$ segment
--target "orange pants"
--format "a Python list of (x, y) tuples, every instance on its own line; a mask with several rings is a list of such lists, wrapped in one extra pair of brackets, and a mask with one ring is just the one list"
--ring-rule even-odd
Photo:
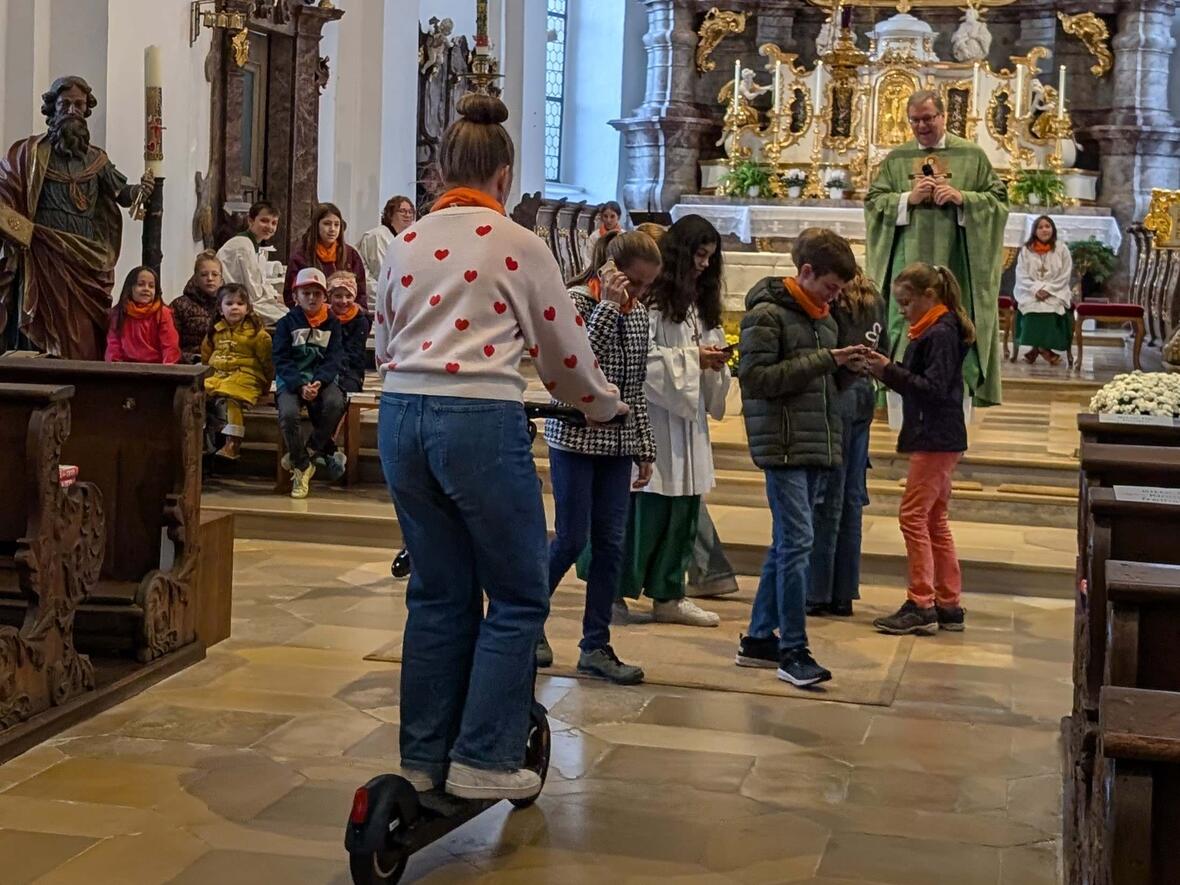
[(921, 607), (927, 608), (935, 604), (945, 607), (958, 606), (961, 595), (961, 570), (948, 520), (948, 506), (952, 488), (952, 473), (962, 454), (955, 452), (911, 452), (906, 489), (899, 509), (899, 523), (906, 544), (909, 576), (908, 598)]

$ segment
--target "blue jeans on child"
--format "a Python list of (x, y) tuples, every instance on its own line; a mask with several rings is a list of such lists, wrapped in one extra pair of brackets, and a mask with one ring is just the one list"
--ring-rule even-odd
[[(547, 528), (523, 407), (517, 402), (385, 393), (381, 399), (378, 432), (382, 466), (414, 568), (409, 581), (401, 679), (400, 749), (403, 764), (442, 780), (450, 759), (483, 769), (514, 770), (523, 765), (532, 699), (535, 647), (548, 612)], [(483, 612), (484, 593), (488, 600), (486, 617)]]
[(580, 648), (587, 652), (609, 646), (612, 606), (618, 590), (623, 563), (623, 551), (629, 508), (633, 459), (626, 457), (584, 455), (550, 447), (549, 459), (556, 511), (556, 536), (549, 546), (549, 584), (551, 594), (590, 541), (591, 554), (586, 583), (586, 599)]
[(813, 511), (829, 470), (810, 467), (806, 468), (772, 468), (765, 470), (767, 496), (772, 518), (772, 542), (769, 548), (754, 601), (748, 635), (758, 639), (770, 638), (778, 630), (780, 650), (787, 651), (807, 646), (805, 603), (810, 581), (810, 561), (813, 544)]
[(811, 580), (807, 600), (809, 604), (846, 605), (859, 598), (860, 561), (863, 517), (863, 509), (869, 502), (866, 483), (866, 474), (869, 452), (870, 417), (860, 420), (846, 419), (843, 425), (842, 442), (843, 466), (831, 470), (814, 518), (814, 546), (811, 562)]

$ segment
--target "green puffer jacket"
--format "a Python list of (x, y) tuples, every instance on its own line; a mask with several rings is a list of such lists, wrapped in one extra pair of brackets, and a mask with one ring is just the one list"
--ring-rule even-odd
[(837, 409), (836, 363), (830, 351), (837, 346), (837, 325), (829, 315), (813, 322), (787, 291), (782, 279), (768, 277), (759, 282), (746, 297), (746, 313), (741, 322), (739, 378), (743, 400), (743, 414), (752, 457), (758, 468), (787, 467), (832, 467), (841, 465), (841, 421)]

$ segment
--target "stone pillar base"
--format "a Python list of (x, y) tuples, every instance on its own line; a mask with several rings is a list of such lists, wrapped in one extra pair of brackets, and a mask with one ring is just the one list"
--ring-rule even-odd
[(623, 134), (626, 148), (626, 181), (623, 189), (624, 201), (628, 212), (656, 213), (669, 211), (684, 193), (695, 193), (699, 190), (698, 177), (702, 138), (718, 129), (714, 120), (698, 116), (671, 116), (635, 117), (612, 121), (611, 125)]

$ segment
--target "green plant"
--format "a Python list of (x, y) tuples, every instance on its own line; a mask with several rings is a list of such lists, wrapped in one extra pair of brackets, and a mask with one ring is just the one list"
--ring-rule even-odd
[(1060, 176), (1050, 170), (1021, 170), (1010, 186), (1009, 191), (1011, 201), (1019, 205), (1028, 205), (1030, 197), (1037, 196), (1041, 205), (1049, 206), (1061, 204), (1066, 195), (1064, 182)]
[(1068, 243), (1075, 272), (1082, 277), (1089, 275), (1095, 284), (1101, 285), (1111, 278), (1116, 270), (1118, 260), (1115, 251), (1094, 237)]
[(784, 182), (787, 187), (802, 187), (806, 184), (807, 178), (807, 174), (804, 170), (798, 169), (792, 169), (785, 174), (783, 178)]
[(744, 195), (752, 188), (758, 187), (760, 191), (765, 191), (770, 183), (770, 178), (766, 170), (756, 163), (746, 160), (737, 165), (723, 180), (724, 191), (729, 194)]
[(824, 185), (829, 189), (833, 189), (848, 190), (848, 181), (843, 174), (837, 173), (827, 178)]

